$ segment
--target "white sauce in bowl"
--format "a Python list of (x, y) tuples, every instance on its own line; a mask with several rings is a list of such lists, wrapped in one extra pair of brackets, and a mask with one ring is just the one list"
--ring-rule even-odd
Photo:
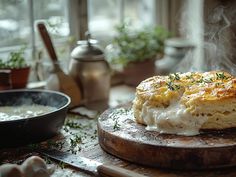
[(35, 104), (34, 105), (30, 105), (12, 106), (0, 106), (0, 121), (18, 120), (19, 119), (30, 118), (41, 115), (51, 112), (57, 109), (56, 107), (47, 106)]

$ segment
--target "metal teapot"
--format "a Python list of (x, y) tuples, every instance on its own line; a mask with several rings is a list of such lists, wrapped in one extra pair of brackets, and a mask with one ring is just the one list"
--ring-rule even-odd
[(108, 63), (105, 59), (105, 57), (102, 49), (97, 45), (97, 41), (90, 38), (90, 34), (87, 32), (87, 40), (77, 42), (78, 46), (72, 50), (71, 55), (71, 59), (69, 65), (69, 75), (72, 76), (77, 83), (80, 88), (82, 92), (82, 101), (86, 107), (94, 109), (105, 109), (108, 104), (110, 85), (110, 68)]

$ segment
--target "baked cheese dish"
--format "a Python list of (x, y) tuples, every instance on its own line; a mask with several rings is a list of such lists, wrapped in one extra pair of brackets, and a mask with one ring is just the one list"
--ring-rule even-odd
[(228, 73), (223, 71), (212, 71), (203, 73), (198, 72), (178, 73), (174, 73), (167, 76), (154, 76), (143, 81), (136, 87), (136, 96), (133, 102), (133, 106), (134, 116), (137, 122), (143, 124), (147, 125), (146, 129), (159, 131), (161, 133), (175, 134), (182, 135), (191, 136), (199, 134), (199, 130), (208, 130), (210, 129), (219, 130), (236, 127), (236, 78)]

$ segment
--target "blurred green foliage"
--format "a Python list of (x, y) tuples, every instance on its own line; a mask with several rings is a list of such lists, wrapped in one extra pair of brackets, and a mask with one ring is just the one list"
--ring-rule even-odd
[(0, 69), (13, 68), (23, 68), (28, 66), (25, 60), (24, 55), (25, 47), (22, 48), (17, 51), (10, 52), (7, 60), (5, 61), (2, 59), (0, 59)]
[(169, 36), (170, 38), (170, 33), (165, 29), (164, 28), (159, 26), (153, 27), (147, 27), (141, 30), (133, 30), (132, 27), (127, 24), (122, 24), (116, 27), (117, 35), (114, 39), (113, 38), (112, 44), (116, 51), (114, 54), (109, 54), (111, 63), (118, 64), (122, 64), (120, 65), (126, 66), (128, 63), (133, 62), (143, 61), (149, 59), (154, 59), (157, 54), (162, 54), (164, 49), (164, 42)]

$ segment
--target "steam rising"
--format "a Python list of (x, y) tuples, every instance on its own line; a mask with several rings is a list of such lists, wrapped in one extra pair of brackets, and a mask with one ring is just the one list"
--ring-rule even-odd
[(209, 38), (205, 43), (204, 48), (205, 46), (205, 59), (208, 66), (208, 70), (225, 70), (231, 73), (232, 74), (236, 75), (236, 66), (232, 61), (232, 55), (230, 55), (230, 43), (229, 36), (233, 36), (231, 33), (230, 29), (231, 23), (225, 13), (225, 10), (227, 10), (227, 8), (223, 6), (216, 7), (213, 11), (212, 15), (209, 16), (209, 22), (208, 29), (207, 29), (210, 33), (205, 37)]
[[(203, 41), (197, 46), (201, 47), (202, 54), (200, 58), (196, 57), (195, 53), (191, 52), (187, 54), (185, 58), (181, 61), (177, 68), (177, 71), (185, 72), (188, 71), (203, 71), (218, 70), (222, 70), (227, 71), (236, 76), (236, 64), (232, 62), (234, 57), (232, 50), (232, 38), (236, 39), (230, 27), (235, 22), (234, 16), (236, 15), (231, 3), (231, 6), (219, 6), (215, 8), (211, 11), (206, 19), (205, 25), (204, 30), (205, 28), (204, 34), (200, 34), (203, 36)], [(183, 23), (190, 20), (186, 18), (186, 13), (183, 13), (182, 19), (182, 26), (187, 25)], [(183, 28), (181, 31), (185, 32), (187, 30)], [(193, 21), (192, 23), (197, 23)]]

